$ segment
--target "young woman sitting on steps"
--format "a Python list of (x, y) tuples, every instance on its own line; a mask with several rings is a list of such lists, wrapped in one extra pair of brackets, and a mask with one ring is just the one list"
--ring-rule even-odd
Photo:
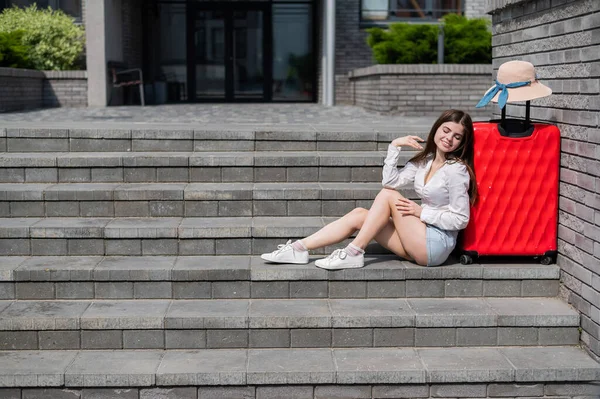
[[(436, 266), (444, 263), (456, 245), (456, 239), (459, 231), (467, 226), (470, 215), (470, 205), (475, 201), (477, 194), (473, 165), (473, 127), (471, 118), (467, 113), (457, 110), (446, 110), (433, 124), (424, 148), (419, 143), (425, 141), (417, 136), (405, 136), (393, 140), (389, 146), (383, 169), (383, 188), (376, 197), (370, 209), (356, 208), (341, 218), (329, 224), (310, 236), (294, 242), (289, 241), (273, 252), (260, 255), (263, 260), (275, 263), (305, 264), (309, 262), (308, 251), (341, 242), (359, 230), (355, 238), (346, 248), (335, 250), (329, 257), (315, 261), (316, 266), (330, 270), (364, 267), (364, 249), (372, 239), (402, 258), (413, 260), (419, 265)], [(410, 147), (421, 151), (399, 171), (397, 167), (401, 147)], [(418, 204), (402, 196), (396, 189), (412, 184), (422, 203)]]

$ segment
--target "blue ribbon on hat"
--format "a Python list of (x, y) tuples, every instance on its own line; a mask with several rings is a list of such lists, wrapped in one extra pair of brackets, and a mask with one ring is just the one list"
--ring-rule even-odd
[(529, 85), (531, 84), (531, 81), (508, 83), (510, 84), (503, 84), (495, 80), (495, 86), (489, 90), (479, 102), (476, 106), (476, 108), (482, 107), (488, 104), (496, 94), (500, 91), (500, 94), (498, 98), (498, 104), (501, 110), (506, 105), (508, 98), (508, 88), (517, 88)]

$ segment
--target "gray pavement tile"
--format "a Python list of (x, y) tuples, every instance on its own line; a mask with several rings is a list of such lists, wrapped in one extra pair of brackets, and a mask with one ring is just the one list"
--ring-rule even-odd
[(296, 299), (276, 300), (266, 300), (256, 299), (251, 301), (249, 313), (249, 324), (250, 328), (322, 328), (331, 327), (331, 314), (327, 300)]
[(8, 183), (0, 183), (0, 201), (42, 201), (44, 196), (44, 191), (52, 184), (34, 184), (22, 183), (18, 184)]
[(253, 187), (254, 183), (189, 183), (184, 190), (184, 196), (185, 200), (204, 201), (213, 200), (249, 200), (253, 198)]
[(189, 140), (193, 139), (194, 130), (190, 129), (171, 129), (167, 130), (153, 129), (135, 129), (131, 131), (131, 137), (134, 139), (146, 139), (163, 140), (167, 139), (172, 140)]
[(115, 188), (114, 193), (115, 200), (137, 201), (148, 200), (182, 200), (184, 197), (184, 190), (186, 189), (187, 183), (163, 183), (159, 184), (139, 183), (129, 183), (127, 184), (122, 184)]
[(80, 256), (37, 256), (26, 259), (14, 272), (15, 281), (87, 281), (91, 280), (92, 272), (97, 265), (101, 262), (103, 258), (99, 256), (92, 256), (88, 257)]
[(498, 314), (498, 326), (518, 326), (522, 327), (527, 326), (546, 327), (575, 326), (579, 326), (579, 314), (569, 305), (556, 298), (485, 298), (484, 300), (491, 306), (492, 310)]
[(9, 306), (14, 303), (14, 301), (8, 300), (2, 300), (4, 301), (0, 301), (0, 313)]
[(373, 200), (382, 189), (381, 183), (362, 183), (352, 182), (348, 183), (344, 182), (335, 183), (328, 183), (322, 182), (319, 183), (322, 193), (321, 198), (325, 200), (341, 200), (360, 199)]
[(555, 280), (560, 278), (560, 267), (555, 265), (517, 264), (503, 264), (498, 266), (492, 265), (486, 265), (483, 269), (483, 279), (506, 279), (513, 280), (536, 279), (544, 279)]
[(406, 270), (408, 263), (401, 258), (396, 256), (384, 255), (367, 255), (365, 258), (365, 267), (360, 269), (347, 269), (330, 273), (330, 280), (404, 280), (406, 275)]
[(249, 350), (248, 355), (247, 384), (263, 385), (268, 384), (330, 384), (335, 382), (336, 378), (335, 366), (331, 349), (262, 349), (260, 350)]
[(14, 276), (14, 271), (28, 258), (20, 256), (0, 256), (0, 281), (12, 281)]
[(57, 157), (62, 153), (0, 153), (0, 167), (6, 168), (29, 167), (43, 168), (56, 167), (57, 163)]
[(116, 351), (80, 351), (65, 372), (65, 385), (72, 387), (120, 387), (151, 386), (155, 385), (155, 373), (164, 355), (164, 351), (154, 351), (150, 350), (136, 351), (120, 350)]
[(52, 185), (45, 190), (44, 194), (47, 201), (111, 201), (115, 198), (113, 192), (121, 183), (62, 183)]
[(484, 300), (476, 298), (472, 299), (453, 298), (433, 299), (408, 299), (409, 306), (416, 312), (415, 327), (478, 327), (497, 326), (498, 316)]
[(103, 238), (105, 233), (105, 228), (112, 219), (104, 218), (44, 218), (30, 227), (30, 234), (32, 238)]
[[(386, 153), (375, 151), (369, 152), (361, 151), (357, 152), (353, 151), (319, 151), (319, 166), (376, 166), (381, 167), (385, 158)], [(402, 152), (399, 159), (399, 163), (405, 163), (410, 157)]]
[(172, 167), (187, 167), (189, 164), (189, 160), (193, 153), (189, 152), (130, 152), (128, 153), (118, 153), (122, 158), (122, 165), (125, 167), (153, 167), (157, 166)]
[(426, 371), (416, 351), (411, 348), (403, 349), (381, 348), (365, 348), (363, 349), (333, 349), (333, 355), (337, 370), (336, 383), (341, 384), (413, 384), (426, 383)]
[(44, 219), (36, 218), (0, 218), (0, 238), (28, 238), (30, 233), (30, 228), (41, 220)]
[(320, 184), (315, 182), (316, 183), (253, 183), (253, 200), (281, 200), (285, 199), (294, 200), (316, 200), (321, 199), (321, 189)]
[(246, 385), (246, 368), (248, 355), (246, 350), (223, 350), (170, 351), (166, 353), (156, 372), (156, 383), (160, 386), (168, 386), (191, 385), (197, 386), (206, 385)]
[(417, 349), (417, 352), (423, 363), (427, 371), (427, 382), (432, 383), (462, 383), (466, 382), (470, 383), (483, 382), (503, 382), (514, 381), (515, 372), (513, 367), (497, 349), (489, 348), (446, 348), (444, 349)]
[(75, 128), (69, 128), (69, 138), (85, 138), (108, 139), (113, 139), (126, 140), (131, 139), (131, 130), (127, 129), (94, 129), (89, 127), (91, 125), (88, 125), (88, 128), (83, 129)]
[(251, 277), (252, 281), (275, 281), (298, 280), (328, 280), (330, 273), (326, 270), (315, 267), (312, 262), (305, 265), (290, 265), (272, 264), (263, 260), (257, 256), (251, 257)]
[(319, 157), (317, 153), (312, 151), (297, 152), (269, 151), (262, 152), (258, 151), (253, 153), (254, 157), (254, 167), (277, 166), (298, 167), (319, 166)]
[(215, 167), (234, 166), (238, 167), (245, 166), (249, 167), (254, 166), (254, 157), (252, 153), (234, 152), (200, 152), (196, 153), (191, 153), (189, 157), (189, 167)]
[(113, 256), (104, 258), (96, 267), (93, 274), (95, 280), (112, 281), (166, 281), (170, 280), (173, 267), (177, 257), (163, 256)]
[(80, 318), (85, 311), (90, 306), (90, 302), (84, 301), (15, 301), (11, 305), (0, 312), (0, 330), (76, 330), (80, 328)]
[(221, 280), (228, 281), (246, 281), (250, 279), (250, 264), (251, 258), (246, 256), (178, 256), (172, 271), (173, 280), (180, 281), (185, 281), (189, 280), (196, 281), (217, 281)]
[(168, 218), (117, 218), (112, 220), (105, 226), (105, 238), (178, 238), (178, 228), (182, 221), (182, 218), (176, 217), (170, 217)]
[(188, 329), (192, 328), (203, 329), (221, 329), (248, 328), (248, 323), (249, 301), (244, 299), (234, 300), (178, 300), (173, 302), (166, 315), (165, 320), (165, 327), (171, 329)]
[(415, 311), (411, 309), (408, 302), (404, 299), (329, 299), (332, 316), (332, 327), (337, 328), (382, 327), (410, 327), (414, 326), (415, 320)]
[(394, 136), (406, 132), (418, 131), (428, 132), (431, 126), (431, 118), (397, 115), (384, 115), (368, 111), (360, 107), (347, 106), (324, 107), (319, 104), (201, 104), (174, 104), (157, 107), (141, 107), (121, 106), (101, 108), (58, 108), (34, 110), (27, 112), (25, 119), (22, 112), (4, 113), (1, 118), (3, 127), (22, 129), (69, 129), (70, 133), (75, 129), (86, 130), (110, 130), (115, 138), (128, 138), (127, 134), (117, 135), (113, 132), (148, 129), (157, 130), (185, 130), (194, 129), (194, 139), (211, 139), (229, 131), (232, 136), (227, 139), (242, 139), (241, 133), (251, 134), (244, 139), (253, 139), (255, 131), (270, 131), (289, 125), (288, 131), (326, 131), (330, 128), (341, 127), (334, 130), (392, 132)]
[(123, 157), (129, 153), (113, 152), (101, 152), (97, 153), (91, 152), (70, 152), (68, 153), (56, 153), (56, 163), (58, 167), (74, 168), (97, 167), (118, 167), (123, 166)]
[(252, 220), (252, 237), (279, 237), (283, 238), (296, 237), (305, 237), (315, 232), (325, 225), (322, 218), (318, 217), (286, 217), (282, 218), (270, 217), (254, 217)]
[(4, 351), (0, 353), (0, 386), (5, 387), (59, 387), (64, 385), (64, 373), (66, 369), (76, 356), (78, 352), (62, 351)]
[(171, 301), (167, 300), (129, 300), (113, 301), (106, 300), (102, 301), (95, 301), (83, 314), (80, 319), (82, 329), (100, 330), (105, 329), (161, 329), (164, 325), (164, 318)]
[(184, 218), (179, 227), (179, 238), (214, 238), (218, 237), (239, 238), (251, 237), (251, 224), (253, 219), (249, 217), (240, 217), (236, 218), (226, 217), (218, 218)]
[(430, 279), (476, 279), (478, 280), (482, 278), (483, 270), (482, 266), (478, 264), (467, 265), (455, 264), (448, 264), (443, 267), (423, 267), (412, 263), (408, 263), (406, 269), (406, 279), (421, 279), (425, 280)]
[(600, 380), (600, 364), (597, 363), (586, 353), (581, 349), (576, 347), (537, 347), (533, 348), (521, 347), (519, 348), (499, 348), (499, 351), (514, 365), (515, 371), (515, 381), (521, 382), (526, 381), (596, 381)]

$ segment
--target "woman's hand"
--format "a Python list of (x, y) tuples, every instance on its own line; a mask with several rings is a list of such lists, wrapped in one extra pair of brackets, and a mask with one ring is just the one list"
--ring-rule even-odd
[(417, 136), (403, 136), (405, 137), (401, 137), (394, 139), (391, 143), (391, 145), (396, 147), (407, 146), (420, 150), (424, 148), (418, 143), (426, 141)]
[(422, 207), (413, 201), (409, 200), (405, 198), (401, 198), (396, 201), (395, 207), (403, 216), (412, 215), (420, 218), (422, 210)]

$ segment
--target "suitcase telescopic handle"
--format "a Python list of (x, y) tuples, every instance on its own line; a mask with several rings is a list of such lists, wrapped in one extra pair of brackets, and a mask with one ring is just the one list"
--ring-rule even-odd
[(501, 120), (499, 126), (499, 131), (502, 136), (516, 138), (527, 137), (531, 136), (534, 130), (534, 126), (531, 124), (530, 117), (530, 101), (526, 101), (526, 113), (524, 121), (513, 119), (506, 120), (506, 105), (502, 109), (501, 116)]

